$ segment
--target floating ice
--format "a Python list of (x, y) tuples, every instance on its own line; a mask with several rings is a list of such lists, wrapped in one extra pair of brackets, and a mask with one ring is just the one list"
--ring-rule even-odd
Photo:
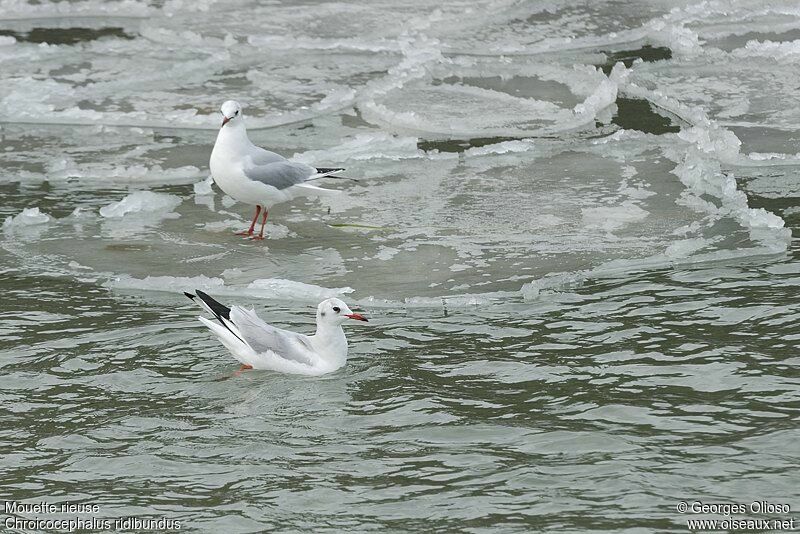
[(686, 257), (711, 244), (710, 240), (702, 238), (694, 238), (678, 241), (669, 245), (665, 251), (667, 257), (676, 259)]
[[(431, 74), (413, 61), (409, 61), (409, 71), (400, 77), (396, 85), (375, 89), (359, 101), (359, 108), (366, 119), (377, 124), (404, 132), (421, 132), (462, 137), (499, 136), (522, 136), (569, 130), (592, 124), (598, 113), (612, 104), (616, 99), (617, 85), (592, 67), (582, 66), (559, 71), (552, 67), (527, 65), (527, 69), (533, 69), (528, 85), (541, 84), (542, 97), (522, 96), (506, 90), (502, 80), (498, 81), (493, 78), (467, 77), (460, 81), (449, 82), (451, 78), (473, 69), (461, 67), (452, 68), (437, 56), (433, 54), (422, 58), (441, 70), (441, 79), (431, 79)], [(576, 91), (570, 97), (580, 101), (570, 109), (562, 102), (551, 100), (564, 97), (550, 87), (554, 83), (559, 83), (562, 91)], [(562, 77), (555, 82), (556, 73)]]
[(72, 269), (79, 270), (94, 270), (90, 267), (82, 265), (75, 261), (71, 261), (68, 263), (68, 267)]
[(526, 152), (534, 149), (535, 145), (534, 141), (531, 139), (525, 139), (523, 140), (506, 141), (479, 147), (474, 147), (465, 151), (465, 156), (478, 156), (490, 154), (501, 154), (519, 152)]
[(604, 78), (600, 83), (595, 91), (587, 97), (585, 101), (575, 106), (574, 111), (576, 115), (586, 117), (586, 120), (591, 120), (601, 111), (615, 102), (617, 95), (617, 84), (610, 80)]
[(737, 261), (758, 256), (774, 256), (777, 251), (769, 246), (744, 247), (737, 249), (723, 249), (697, 254), (696, 252), (708, 246), (711, 242), (699, 239), (676, 242), (674, 247), (666, 249), (665, 253), (637, 259), (622, 259), (605, 262), (591, 269), (549, 275), (524, 284), (520, 289), (519, 293), (526, 301), (538, 298), (543, 290), (564, 290), (579, 286), (588, 280), (614, 277), (637, 271), (670, 268), (682, 265), (714, 264), (727, 261)]
[(123, 0), (111, 3), (87, 1), (69, 2), (56, 2), (44, 1), (33, 4), (17, 0), (4, 0), (2, 4), (2, 14), (0, 20), (30, 19), (42, 19), (66, 17), (103, 17), (111, 16), (144, 17), (151, 13), (151, 9), (146, 3), (133, 0)]
[(202, 174), (199, 168), (192, 166), (185, 166), (166, 169), (159, 165), (148, 166), (140, 164), (130, 165), (111, 165), (94, 162), (77, 164), (72, 158), (62, 157), (48, 163), (47, 171), (44, 177), (48, 182), (58, 182), (76, 180), (83, 184), (98, 183), (103, 185), (110, 184), (127, 183), (145, 184), (143, 183), (174, 184), (188, 183)]
[[(785, 196), (792, 191), (800, 116), (797, 33), (775, 34), (800, 27), (800, 12), (790, 3), (723, 0), (695, 3), (638, 2), (635, 9), (617, 9), (614, 3), (494, 1), (465, 6), (457, 2), (393, 7), (387, 4), (235, 3), (216, 11), (210, 1), (29, 3), (19, 0), (1, 0), (0, 18), (11, 17), (20, 36), (33, 27), (63, 28), (75, 23), (92, 28), (123, 27), (125, 33), (71, 44), (40, 46), (23, 38), (0, 37), (0, 64), (5, 75), (0, 114), (7, 151), (0, 153), (1, 181), (50, 181), (67, 202), (108, 204), (114, 200), (96, 186), (114, 183), (194, 184), (195, 201), (211, 207), (185, 209), (164, 233), (139, 231), (158, 222), (181, 201), (136, 205), (135, 195), (104, 208), (102, 220), (72, 216), (62, 224), (40, 225), (55, 237), (71, 236), (83, 241), (52, 239), (30, 250), (15, 242), (16, 252), (38, 258), (48, 254), (94, 267), (96, 273), (127, 271), (132, 276), (181, 275), (186, 285), (251, 296), (327, 294), (324, 286), (350, 286), (401, 307), (406, 300), (415, 305), (454, 305), (492, 297), (460, 295), (460, 291), (506, 290), (517, 299), (520, 284), (555, 272), (566, 285), (582, 276), (770, 253), (785, 247), (788, 233), (779, 217), (750, 206), (735, 177), (745, 176), (749, 194)], [(299, 238), (263, 245), (223, 239), (211, 231), (247, 228), (246, 206), (235, 215), (216, 211), (205, 169), (209, 145), (219, 124), (220, 95), (235, 94), (246, 103), (249, 128), (288, 127), (257, 132), (261, 144), (313, 165), (342, 165), (361, 183), (341, 182), (351, 193), (331, 202), (333, 217), (316, 217), (297, 201), (286, 218)], [(609, 114), (618, 96), (645, 102), (683, 128), (680, 134), (652, 135), (617, 129)], [(615, 67), (608, 77), (595, 66), (645, 45), (669, 47), (659, 60)], [(233, 264), (242, 271), (235, 281), (191, 278), (199, 272), (222, 272)], [(110, 244), (107, 237), (133, 233), (142, 239)], [(141, 278), (133, 287), (184, 282)], [(286, 286), (284, 278), (318, 282), (314, 287)], [(270, 238), (289, 234), (288, 227), (268, 225)], [(363, 224), (369, 231), (341, 232)], [(766, 169), (782, 164), (783, 176)], [(255, 277), (273, 281), (248, 286)]]
[(155, 276), (148, 276), (142, 280), (126, 274), (122, 274), (114, 277), (103, 284), (103, 286), (113, 289), (158, 291), (171, 292), (193, 291), (197, 289), (210, 292), (215, 292), (224, 288), (224, 282), (221, 278), (209, 277), (202, 275), (191, 277)]
[(372, 296), (358, 300), (354, 303), (364, 307), (387, 308), (397, 309), (402, 308), (465, 308), (489, 305), (520, 296), (510, 292), (493, 292), (482, 294), (469, 294), (428, 297), (415, 296), (411, 297), (406, 297), (399, 301), (379, 298)]
[(775, 214), (769, 212), (762, 208), (749, 208), (748, 214), (749, 216), (749, 224), (754, 227), (770, 228), (777, 229), (784, 229), (785, 223), (783, 219)]
[[(776, 215), (768, 214), (763, 210), (754, 210), (749, 207), (746, 195), (738, 187), (734, 176), (721, 170), (721, 163), (738, 163), (751, 161), (740, 153), (741, 142), (736, 135), (709, 118), (703, 109), (684, 104), (657, 91), (652, 91), (638, 85), (630, 80), (631, 71), (618, 63), (613, 69), (611, 78), (616, 80), (624, 92), (643, 98), (681, 117), (689, 123), (690, 127), (681, 129), (677, 137), (693, 145), (687, 150), (670, 150), (667, 155), (678, 164), (673, 171), (696, 198), (687, 200), (694, 206), (707, 211), (716, 217), (725, 215), (732, 217), (745, 227), (758, 232), (751, 232), (751, 237), (769, 249), (778, 252), (786, 249), (791, 238), (790, 230), (783, 228), (783, 221)], [(717, 207), (702, 199), (702, 195), (711, 195), (721, 201), (721, 206)]]
[(795, 165), (800, 163), (800, 153), (791, 154), (779, 153), (768, 153), (752, 152), (747, 154), (747, 157), (755, 162), (768, 162), (771, 164), (784, 162), (788, 165)]
[(732, 54), (737, 57), (743, 57), (747, 58), (756, 57), (765, 57), (774, 60), (779, 60), (795, 62), (800, 61), (800, 41), (783, 42), (763, 41), (751, 40), (746, 43), (744, 48), (735, 49)]
[(247, 292), (264, 298), (270, 298), (292, 300), (296, 299), (305, 300), (321, 300), (332, 297), (340, 297), (355, 290), (349, 287), (333, 288), (326, 288), (316, 285), (281, 279), (258, 279), (250, 283), (247, 287)]
[(255, 46), (268, 48), (272, 50), (290, 50), (305, 49), (318, 51), (323, 50), (339, 50), (365, 52), (399, 52), (401, 47), (395, 40), (383, 39), (340, 38), (330, 39), (317, 38), (313, 37), (295, 38), (289, 35), (252, 35), (247, 38), (248, 43)]
[(221, 232), (233, 229), (241, 229), (246, 223), (239, 219), (227, 219), (220, 221), (214, 221), (203, 223), (202, 228), (205, 230), (213, 232)]
[(434, 297), (409, 297), (404, 300), (404, 304), (409, 307), (445, 307), (449, 306), (454, 307), (473, 307), (491, 304), (494, 300), (488, 296), (480, 295), (458, 295), (454, 296)]
[(417, 137), (409, 137), (395, 136), (382, 132), (371, 134), (358, 134), (353, 138), (337, 146), (322, 150), (313, 150), (293, 155), (293, 160), (312, 165), (321, 161), (343, 163), (352, 160), (359, 161), (363, 160), (382, 159), (396, 160), (425, 157), (425, 153), (417, 148)]
[(66, 218), (75, 221), (85, 221), (92, 220), (96, 218), (96, 214), (90, 210), (83, 207), (76, 207), (71, 214)]
[[(749, 207), (746, 194), (738, 188), (734, 176), (730, 173), (722, 173), (719, 160), (706, 158), (699, 150), (690, 147), (673, 171), (695, 196), (692, 205), (708, 212), (715, 217), (730, 216), (736, 220), (743, 226), (752, 230), (751, 237), (775, 252), (787, 250), (791, 237), (790, 229), (784, 228), (784, 221), (779, 217), (762, 209), (753, 209)], [(712, 195), (720, 200), (720, 206), (715, 206), (699, 197), (703, 195)]]
[(400, 252), (397, 248), (381, 246), (378, 252), (373, 258), (384, 261), (388, 261), (389, 260)]
[(208, 178), (200, 182), (194, 183), (193, 188), (195, 195), (213, 195), (213, 191), (212, 186), (213, 182), (213, 178), (209, 176)]
[(100, 215), (107, 218), (121, 218), (128, 214), (150, 212), (170, 212), (181, 204), (182, 200), (178, 197), (173, 195), (148, 191), (138, 191), (127, 196), (120, 201), (106, 206), (100, 209)]
[[(243, 230), (247, 227), (248, 223), (239, 219), (225, 219), (227, 220), (207, 222), (202, 225), (202, 229), (212, 232), (226, 232), (232, 230)], [(269, 240), (276, 239), (282, 239), (293, 235), (288, 228), (284, 225), (273, 223), (267, 223), (264, 230), (265, 237)]]
[(794, 206), (788, 208), (784, 210), (785, 215), (789, 216), (790, 215), (795, 215), (800, 214), (800, 206)]
[(177, 292), (192, 291), (199, 289), (216, 295), (257, 297), (267, 299), (311, 301), (317, 302), (332, 297), (339, 297), (355, 291), (350, 287), (330, 288), (284, 279), (256, 279), (246, 286), (227, 286), (222, 278), (201, 275), (192, 277), (151, 276), (141, 279), (124, 274), (109, 280), (102, 285), (114, 289)]
[(584, 208), (581, 210), (584, 223), (588, 226), (596, 227), (608, 231), (613, 231), (632, 223), (640, 221), (644, 219), (648, 216), (648, 212), (631, 201), (625, 201), (621, 205), (613, 207), (606, 207)]
[(8, 230), (14, 228), (21, 228), (45, 224), (51, 221), (52, 219), (48, 214), (41, 212), (37, 206), (32, 208), (27, 208), (15, 216), (8, 216), (3, 223), (3, 229)]

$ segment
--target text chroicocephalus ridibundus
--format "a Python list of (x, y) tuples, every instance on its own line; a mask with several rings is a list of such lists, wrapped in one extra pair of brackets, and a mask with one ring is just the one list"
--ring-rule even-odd
[(218, 324), (203, 317), (198, 317), (220, 340), (223, 344), (242, 365), (242, 369), (262, 369), (294, 374), (319, 375), (331, 372), (346, 364), (348, 347), (342, 324), (349, 319), (367, 321), (361, 314), (352, 312), (344, 302), (336, 298), (326, 299), (318, 305), (316, 317), (317, 329), (314, 335), (308, 336), (273, 327), (262, 320), (252, 311), (239, 306), (227, 307), (201, 291), (196, 290), (196, 295), (184, 294), (216, 317)]
[(238, 235), (252, 236), (257, 219), (263, 208), (263, 215), (260, 234), (254, 239), (263, 239), (263, 233), (269, 210), (273, 205), (291, 200), (295, 197), (331, 193), (335, 191), (314, 186), (308, 182), (343, 171), (343, 168), (317, 168), (298, 162), (292, 162), (278, 154), (255, 146), (249, 139), (244, 123), (242, 107), (238, 102), (228, 100), (221, 105), (223, 121), (210, 157), (210, 170), (213, 179), (223, 192), (237, 201), (257, 206), (255, 215), (248, 230)]

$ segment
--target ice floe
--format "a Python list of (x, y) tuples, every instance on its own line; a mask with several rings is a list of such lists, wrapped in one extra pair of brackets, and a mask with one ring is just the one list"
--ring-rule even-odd
[(213, 179), (210, 177), (200, 182), (196, 182), (193, 186), (194, 193), (201, 196), (208, 195), (213, 195), (213, 187), (212, 189)]
[(256, 297), (266, 299), (310, 301), (314, 302), (319, 301), (332, 297), (341, 297), (354, 291), (350, 287), (330, 288), (284, 279), (257, 279), (244, 286), (226, 285), (222, 278), (201, 275), (192, 277), (154, 276), (149, 276), (142, 279), (133, 277), (129, 275), (118, 275), (104, 283), (105, 287), (121, 290), (136, 290), (174, 292), (192, 291), (199, 289), (215, 295)]
[[(58, 214), (85, 205), (85, 210), (38, 225), (53, 240), (5, 240), (4, 247), (35, 269), (76, 274), (69, 262), (92, 267), (94, 274), (126, 271), (118, 283), (143, 290), (160, 286), (258, 295), (304, 295), (315, 298), (350, 287), (389, 306), (440, 306), (520, 298), (596, 276), (707, 261), (722, 261), (785, 251), (790, 235), (782, 219), (767, 207), (754, 209), (746, 194), (782, 199), (796, 192), (798, 110), (800, 9), (778, 0), (758, 3), (723, 0), (673, 4), (637, 2), (621, 14), (603, 3), (423, 2), (412, 5), (236, 3), (219, 12), (210, 1), (37, 3), (0, 0), (1, 15), (13, 36), (0, 36), (0, 61), (5, 83), (0, 105), (4, 146), (0, 182), (25, 187), (47, 182), (35, 195), (48, 202), (17, 202), (7, 212), (15, 214), (29, 205), (51, 206), (52, 189), (59, 195)], [(266, 228), (272, 244), (228, 239), (224, 232), (246, 228), (252, 211), (217, 194), (206, 179), (208, 150), (219, 121), (220, 94), (234, 94), (247, 105), (248, 125), (259, 143), (310, 165), (342, 165), (357, 182), (336, 182), (346, 194), (284, 206)], [(640, 104), (670, 124), (669, 133), (635, 131), (619, 118), (631, 110), (624, 101)], [(75, 42), (47, 43), (48, 32), (77, 25), (89, 29)], [(139, 188), (170, 185), (169, 193), (120, 193), (115, 184)], [(27, 224), (20, 213), (3, 227), (21, 229)], [(315, 281), (313, 288), (287, 285), (288, 279)], [(196, 277), (224, 271), (231, 277)]]
[(100, 215), (106, 218), (121, 218), (129, 214), (148, 213), (158, 212), (165, 213), (169, 213), (182, 203), (182, 199), (174, 195), (149, 191), (138, 191), (127, 196), (121, 200), (103, 207), (99, 211)]
[(3, 230), (9, 230), (15, 228), (22, 228), (46, 224), (52, 221), (52, 217), (49, 215), (40, 211), (39, 207), (25, 208), (22, 212), (14, 216), (8, 216), (3, 223)]

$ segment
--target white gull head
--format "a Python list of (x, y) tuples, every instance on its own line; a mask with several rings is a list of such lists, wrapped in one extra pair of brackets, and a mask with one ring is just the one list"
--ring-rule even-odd
[(232, 100), (228, 100), (222, 104), (220, 110), (223, 116), (223, 120), (222, 124), (223, 128), (228, 122), (235, 120), (239, 121), (243, 118), (242, 107), (238, 102)]
[(349, 319), (364, 321), (368, 320), (360, 314), (355, 313), (341, 300), (337, 298), (330, 298), (323, 301), (318, 305), (316, 318), (318, 326), (326, 325), (335, 326), (339, 326)]

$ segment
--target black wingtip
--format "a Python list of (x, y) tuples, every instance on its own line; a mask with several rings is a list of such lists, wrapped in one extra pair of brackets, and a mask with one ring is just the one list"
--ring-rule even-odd
[(194, 300), (196, 297), (196, 296), (190, 293), (186, 292), (184, 292), (184, 295), (188, 297), (190, 299), (194, 301)]
[(230, 308), (222, 304), (211, 297), (207, 294), (200, 290), (196, 290), (197, 296), (216, 314), (221, 317), (226, 319), (230, 319)]
[[(208, 308), (215, 314), (218, 321), (230, 332), (238, 339), (244, 343), (244, 341), (231, 327), (226, 321), (230, 321), (230, 315), (231, 309), (217, 301), (204, 292), (199, 290), (195, 290), (197, 297), (201, 299)], [(191, 296), (187, 293), (188, 296)]]

